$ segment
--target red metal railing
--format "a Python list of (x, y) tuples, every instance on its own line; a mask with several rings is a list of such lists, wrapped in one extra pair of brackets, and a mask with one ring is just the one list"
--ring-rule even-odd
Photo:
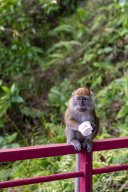
[[(93, 151), (92, 153), (86, 153), (85, 151), (81, 151), (80, 154), (80, 171), (76, 172), (71, 172), (46, 176), (35, 177), (16, 180), (12, 180), (0, 182), (0, 188), (5, 188), (19, 186), (23, 185), (39, 183), (44, 182), (48, 182), (58, 180), (80, 177), (80, 192), (92, 192), (92, 176), (98, 174), (126, 170), (128, 170), (128, 164), (123, 164), (114, 166), (110, 166), (96, 169), (92, 167), (93, 157), (93, 152), (98, 151), (107, 150), (117, 149), (122, 148), (127, 148), (128, 146), (128, 136), (123, 138), (108, 139), (96, 141), (94, 143)], [(31, 159), (55, 156), (67, 155), (70, 154), (75, 154), (79, 152), (75, 151), (73, 146), (65, 144), (55, 144), (53, 145), (36, 146), (30, 147), (25, 147), (13, 149), (4, 149), (0, 150), (0, 162), (6, 162)]]

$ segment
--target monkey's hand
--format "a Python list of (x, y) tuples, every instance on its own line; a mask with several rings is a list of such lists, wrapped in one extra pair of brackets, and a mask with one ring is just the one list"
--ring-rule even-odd
[(90, 139), (86, 139), (83, 144), (83, 146), (84, 150), (87, 146), (87, 152), (91, 152), (92, 151), (93, 143)]
[(91, 152), (92, 151), (93, 143), (91, 140), (87, 140), (87, 152)]
[(97, 125), (93, 122), (91, 122), (91, 125), (94, 129), (96, 126)]
[(81, 150), (81, 145), (79, 141), (77, 140), (72, 140), (71, 139), (70, 144), (73, 145), (76, 150), (79, 151)]

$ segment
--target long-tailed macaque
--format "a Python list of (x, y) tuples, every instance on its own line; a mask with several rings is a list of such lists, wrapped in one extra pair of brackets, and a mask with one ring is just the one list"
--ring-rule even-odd
[[(92, 141), (97, 134), (99, 127), (99, 120), (97, 116), (96, 117), (95, 109), (92, 97), (92, 92), (87, 88), (79, 88), (73, 92), (72, 95), (72, 96), (69, 101), (69, 105), (65, 113), (65, 115), (64, 120), (66, 125), (66, 129), (67, 143), (72, 145), (74, 146), (76, 150), (80, 151), (82, 148), (86, 148), (87, 146), (87, 151), (90, 152), (91, 152), (92, 148)], [(87, 136), (86, 137), (81, 134), (78, 130), (79, 125), (86, 121), (90, 121), (93, 128), (93, 130), (91, 134)]]
[[(73, 145), (75, 149), (79, 151), (82, 149), (87, 149), (87, 152), (91, 152), (93, 144), (92, 141), (95, 137), (97, 134), (99, 127), (99, 120), (97, 116), (96, 117), (95, 109), (92, 97), (92, 92), (87, 88), (79, 88), (72, 93), (72, 97), (70, 98), (68, 107), (65, 113), (64, 120), (66, 125), (66, 129), (67, 143)], [(81, 132), (78, 131), (78, 128), (81, 123), (85, 122), (88, 121), (90, 122), (93, 129), (92, 133), (91, 134), (87, 136), (83, 136)], [(75, 192), (79, 192), (79, 181), (78, 178), (75, 184)], [(78, 155), (76, 168), (77, 166), (77, 172), (79, 169), (79, 155)]]

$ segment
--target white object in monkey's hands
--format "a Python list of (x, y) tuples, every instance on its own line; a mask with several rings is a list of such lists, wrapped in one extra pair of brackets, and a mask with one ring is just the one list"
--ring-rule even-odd
[(82, 133), (83, 136), (87, 136), (91, 134), (93, 130), (93, 126), (92, 128), (91, 123), (90, 121), (86, 121), (82, 123), (81, 123), (78, 128), (78, 131)]

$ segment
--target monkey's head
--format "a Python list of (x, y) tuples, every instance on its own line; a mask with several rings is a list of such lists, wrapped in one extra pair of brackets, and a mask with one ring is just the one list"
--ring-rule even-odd
[(73, 109), (77, 110), (83, 112), (81, 111), (91, 110), (95, 107), (94, 106), (92, 98), (92, 92), (87, 88), (79, 88), (73, 92), (72, 95), (72, 105)]

